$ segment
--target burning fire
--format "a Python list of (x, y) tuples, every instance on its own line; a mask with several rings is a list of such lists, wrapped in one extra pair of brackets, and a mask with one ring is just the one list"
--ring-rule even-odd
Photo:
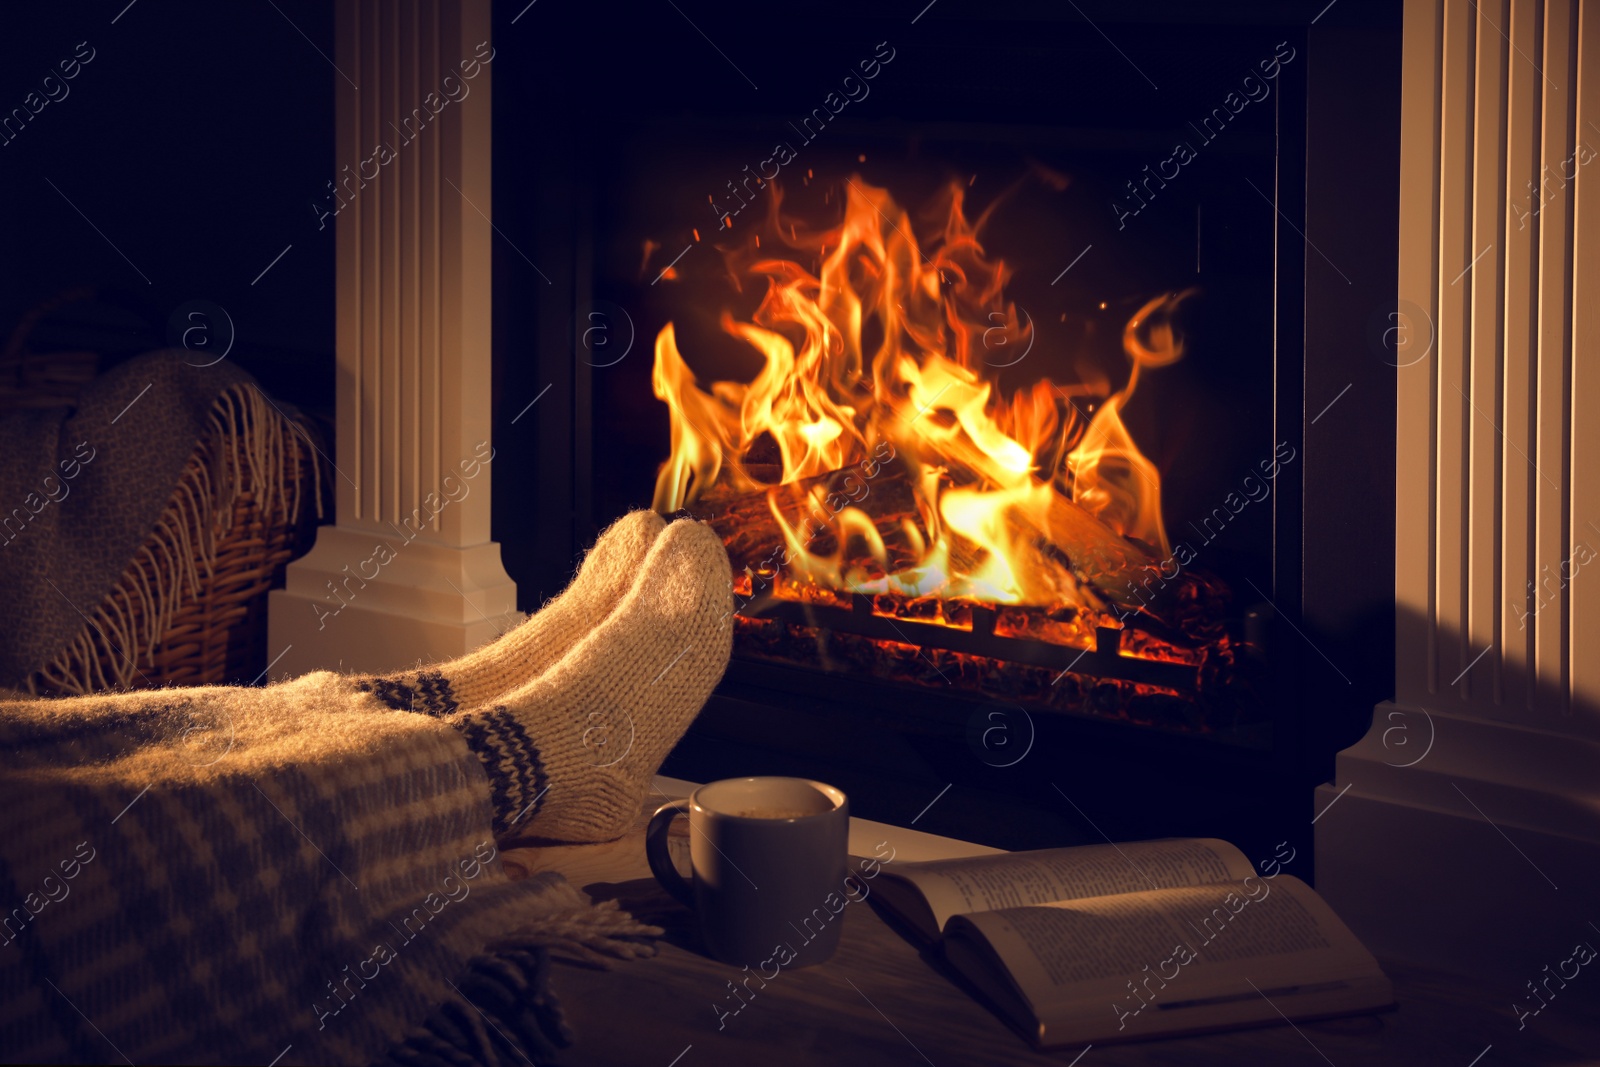
[[(1183, 351), (1171, 314), (1187, 293), (1150, 300), (1126, 325), (1122, 344), (1131, 364), (1125, 385), (1043, 380), (1004, 396), (997, 385), (986, 337), (1023, 349), (1033, 341), (1033, 323), (1003, 296), (1006, 264), (987, 257), (977, 234), (987, 215), (969, 223), (963, 210), (964, 186), (953, 182), (945, 225), (924, 255), (908, 215), (888, 194), (857, 179), (847, 181), (842, 222), (817, 231), (783, 215), (775, 188), (764, 236), (727, 253), (737, 285), (765, 282), (765, 295), (748, 323), (723, 312), (721, 327), (762, 354), (765, 364), (750, 382), (718, 381), (702, 386), (681, 355), (671, 322), (656, 338), (653, 387), (671, 411), (671, 454), (658, 473), (654, 505), (664, 513), (701, 501), (762, 492), (786, 546), (785, 582), (840, 592), (1102, 611), (1119, 595), (1085, 579), (1075, 560), (1087, 540), (1091, 551), (1131, 537), (1150, 555), (1167, 556), (1158, 471), (1136, 446), (1121, 417), (1143, 369), (1173, 362)], [(826, 510), (833, 537), (821, 538), (779, 504), (780, 485), (823, 499), (826, 488), (806, 481), (856, 465), (875, 474), (884, 455), (897, 458), (894, 476), (908, 479), (914, 506), (888, 518), (874, 507), (874, 476), (854, 503)]]

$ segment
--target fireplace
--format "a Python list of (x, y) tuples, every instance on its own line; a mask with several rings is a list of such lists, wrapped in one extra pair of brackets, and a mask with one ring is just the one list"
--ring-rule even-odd
[[(738, 574), (735, 659), (719, 692), (665, 770), (692, 778), (790, 771), (838, 782), (858, 811), (1016, 848), (1111, 837), (1217, 834), (1263, 854), (1288, 838), (1308, 860), (1311, 792), (1392, 685), (1393, 307), (1398, 112), (1370, 57), (1398, 51), (1398, 17), (1349, 0), (1324, 18), (1242, 6), (1205, 15), (1178, 4), (1048, 10), (1021, 3), (907, 12), (867, 3), (845, 24), (799, 19), (780, 27), (669, 6), (619, 27), (586, 10), (497, 11), (496, 48), (521, 58), (496, 66), (495, 357), (496, 539), (530, 609), (562, 587), (576, 553), (611, 517), (640, 505), (708, 520), (723, 537)], [(582, 86), (563, 82), (541, 51), (578, 38), (605, 42), (603, 69)], [(662, 40), (684, 64), (663, 67)]]
[[(655, 337), (651, 389), (669, 410), (671, 451), (657, 472), (653, 506), (710, 522), (723, 538), (735, 570), (736, 640), (745, 658), (989, 697), (998, 692), (1035, 706), (1132, 718), (1173, 729), (1247, 730), (1255, 707), (1215, 697), (1241, 678), (1245, 661), (1226, 624), (1227, 594), (1218, 581), (1187, 568), (1196, 558), (1190, 543), (1169, 538), (1162, 519), (1160, 473), (1138, 447), (1121, 413), (1134, 401), (1139, 380), (1183, 357), (1180, 306), (1194, 289), (1147, 299), (1118, 330), (1108, 301), (1065, 296), (1056, 348), (1035, 362), (1067, 378), (1034, 374), (1009, 390), (1003, 372), (1027, 361), (1046, 329), (1004, 292), (1009, 268), (989, 255), (963, 204), (976, 178), (948, 183), (929, 251), (918, 245), (918, 223), (889, 193), (857, 174), (822, 186), (836, 224), (817, 226), (784, 204), (783, 188), (773, 181), (767, 215), (730, 234), (731, 213), (718, 222), (722, 256), (706, 260), (718, 277), (684, 293), (685, 311), (716, 305), (718, 287), (761, 294), (749, 320), (720, 315), (721, 332), (761, 357), (753, 378), (710, 381), (690, 367), (671, 321)], [(737, 366), (741, 353), (700, 336), (701, 366)], [(1248, 477), (1265, 499), (1271, 488), (1266, 465)], [(1121, 349), (1122, 360), (1099, 359), (1102, 335)], [(1218, 508), (1216, 534), (1238, 514)], [(749, 195), (768, 191), (746, 179)]]

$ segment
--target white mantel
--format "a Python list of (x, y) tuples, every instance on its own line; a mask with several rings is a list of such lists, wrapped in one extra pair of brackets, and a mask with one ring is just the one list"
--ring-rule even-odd
[(515, 617), (515, 589), (490, 538), (490, 485), (495, 468), (490, 450), (491, 85), (490, 0), (339, 0), (336, 6), (336, 165), (320, 221), (334, 228), (337, 254), (336, 524), (320, 528), (314, 549), (288, 567), (285, 589), (270, 594), (269, 656), (288, 648), (272, 669), (274, 677), (320, 668), (383, 670), (458, 654), (491, 639)]
[(1318, 792), (1316, 833), (1318, 886), (1369, 945), (1390, 955), (1505, 974), (1508, 1001), (1526, 977), (1588, 938), (1600, 884), (1600, 158), (1600, 6), (1568, 0), (1409, 0), (1405, 3), (1398, 323), (1405, 331), (1398, 376), (1396, 583), (1397, 643), (1396, 699), (1377, 708), (1369, 735), (1338, 758), (1336, 781)]

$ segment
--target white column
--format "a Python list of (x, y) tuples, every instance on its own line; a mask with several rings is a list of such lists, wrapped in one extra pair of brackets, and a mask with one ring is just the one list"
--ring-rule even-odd
[(490, 442), (491, 83), (490, 0), (338, 0), (336, 18), (336, 172), (325, 199), (337, 246), (336, 524), (322, 527), (313, 550), (288, 567), (285, 589), (270, 594), (269, 647), (274, 678), (318, 668), (385, 670), (464, 652), (496, 636), (515, 614), (515, 586), (502, 568), (498, 544), (490, 540), (490, 486), (495, 468)]
[(1405, 4), (1399, 281), (1405, 339), (1398, 379), (1396, 582), (1397, 700), (1379, 706), (1368, 736), (1338, 757), (1335, 784), (1319, 789), (1316, 831), (1318, 886), (1370, 945), (1394, 955), (1465, 968), (1510, 968), (1509, 997), (1520, 987), (1519, 966), (1537, 972), (1550, 953), (1595, 936), (1584, 915), (1600, 853), (1600, 305), (1600, 6), (1568, 0), (1408, 0)]

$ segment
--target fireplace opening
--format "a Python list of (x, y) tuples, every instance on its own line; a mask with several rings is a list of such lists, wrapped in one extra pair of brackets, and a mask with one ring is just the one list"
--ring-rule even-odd
[[(926, 814), (930, 827), (1015, 848), (1119, 836), (1210, 833), (1246, 844), (1309, 839), (1300, 816), (1337, 747), (1358, 735), (1385, 675), (1392, 574), (1347, 562), (1392, 539), (1391, 499), (1361, 437), (1330, 448), (1310, 431), (1313, 399), (1389, 371), (1367, 342), (1371, 315), (1344, 316), (1337, 355), (1313, 326), (1318, 302), (1347, 300), (1304, 239), (1308, 228), (1333, 224), (1375, 234), (1365, 260), (1341, 258), (1352, 295), (1383, 305), (1392, 276), (1393, 212), (1349, 197), (1384, 181), (1393, 146), (1311, 174), (1307, 162), (1395, 118), (1370, 107), (1383, 92), (1317, 57), (1394, 45), (1398, 27), (1384, 14), (1318, 46), (1298, 10), (1094, 7), (1083, 18), (1018, 4), (914, 23), (892, 5), (866, 4), (848, 26), (798, 19), (777, 28), (740, 16), (717, 21), (717, 51), (663, 75), (660, 43), (686, 29), (670, 7), (622, 27), (564, 11), (562, 32), (606, 41), (604, 75), (578, 86), (521, 63), (496, 83), (496, 160), (497, 226), (526, 238), (496, 249), (496, 441), (519, 489), (496, 497), (494, 531), (529, 609), (562, 588), (580, 548), (622, 511), (645, 506), (710, 521), (725, 541), (738, 576), (735, 659), (722, 686), (666, 769), (690, 778), (794, 772), (840, 783), (867, 817), (910, 819), (947, 784), (964, 800)], [(1369, 418), (1371, 439), (1392, 442), (1392, 412)]]
[[(778, 181), (747, 183), (749, 194), (768, 193), (766, 212), (736, 228), (728, 213), (710, 236), (717, 250), (693, 286), (675, 264), (668, 268), (691, 321), (717, 307), (718, 338), (661, 325), (652, 346), (651, 391), (668, 409), (670, 452), (657, 469), (653, 506), (710, 522), (724, 539), (735, 571), (736, 647), (741, 657), (1015, 701), (1044, 709), (1104, 715), (1157, 726), (1247, 737), (1266, 721), (1250, 683), (1256, 661), (1227, 583), (1201, 566), (1198, 524), (1170, 536), (1162, 514), (1162, 472), (1141, 450), (1122, 414), (1140, 404), (1139, 385), (1185, 357), (1184, 305), (1203, 293), (1198, 285), (1150, 296), (1116, 287), (1094, 269), (1050, 303), (1047, 324), (1007, 295), (1008, 264), (986, 247), (985, 223), (1018, 191), (1015, 181), (982, 210), (966, 207), (978, 175), (948, 182), (921, 221), (858, 171), (822, 189), (823, 224), (791, 207)], [(1288, 449), (1245, 476), (1250, 497), (1234, 492), (1204, 521), (1214, 537), (1251, 502), (1265, 502)], [(1019, 181), (1038, 180), (1059, 197), (1074, 177), (1037, 165)], [(755, 303), (746, 319), (726, 307)], [(663, 244), (647, 241), (645, 263)], [(821, 184), (809, 167), (803, 185)]]

